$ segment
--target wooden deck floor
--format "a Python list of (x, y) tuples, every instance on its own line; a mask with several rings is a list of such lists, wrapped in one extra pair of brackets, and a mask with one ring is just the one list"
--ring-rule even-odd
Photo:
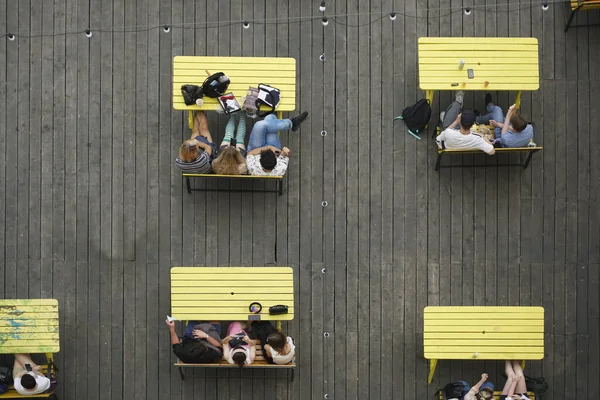
[[(543, 305), (546, 313), (546, 358), (527, 364), (530, 375), (546, 377), (551, 387), (546, 399), (591, 399), (600, 396), (599, 364), (600, 174), (600, 27), (581, 28), (562, 33), (569, 6), (557, 2), (547, 11), (529, 1), (475, 0), (473, 14), (465, 16), (459, 0), (348, 0), (326, 1), (330, 24), (297, 17), (319, 16), (318, 1), (276, 0), (114, 0), (110, 1), (58, 0), (41, 2), (0, 0), (0, 33), (18, 33), (15, 41), (0, 39), (0, 253), (0, 296), (7, 298), (55, 297), (60, 301), (62, 349), (58, 358), (61, 399), (323, 399), (428, 399), (435, 389), (451, 380), (474, 381), (483, 371), (502, 386), (500, 362), (440, 362), (433, 385), (426, 385), (428, 368), (422, 349), (422, 309), (427, 305)], [(187, 194), (174, 160), (180, 142), (189, 134), (184, 113), (171, 110), (171, 63), (174, 55), (282, 56), (298, 59), (298, 109), (311, 112), (300, 133), (284, 133), (282, 140), (294, 153), (282, 198), (271, 194), (209, 193)], [(417, 141), (391, 119), (422, 96), (417, 81), (417, 37), (424, 36), (534, 36), (540, 40), (541, 90), (523, 95), (522, 113), (538, 123), (537, 143), (544, 146), (527, 170), (501, 168), (433, 169), (436, 155), (430, 134)], [(170, 310), (169, 269), (179, 265), (291, 265), (296, 273), (297, 319), (283, 327), (298, 341), (298, 366), (293, 384), (274, 371), (196, 371), (198, 379), (179, 380), (163, 320)], [(451, 100), (451, 93), (442, 93), (434, 101), (434, 116)], [(466, 105), (482, 108), (483, 93), (466, 94)], [(580, 12), (579, 22), (599, 23), (599, 11)], [(213, 132), (223, 132), (224, 118), (214, 115), (209, 118)], [(500, 105), (508, 105), (515, 93), (494, 93)], [(181, 23), (169, 33), (147, 27)], [(386, 16), (369, 24), (392, 9), (400, 14), (394, 23)], [(248, 30), (230, 21), (254, 20)], [(92, 38), (64, 32), (80, 32), (91, 26)], [(469, 156), (481, 164), (486, 158)]]

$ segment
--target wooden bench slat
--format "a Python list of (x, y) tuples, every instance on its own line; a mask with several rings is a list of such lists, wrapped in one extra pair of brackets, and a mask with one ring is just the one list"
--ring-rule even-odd
[[(493, 393), (493, 397), (495, 400), (499, 400), (500, 396), (502, 395), (502, 391), (494, 391)], [(527, 396), (532, 400), (535, 400), (535, 393), (531, 392), (527, 392)], [(443, 395), (441, 393), (439, 396), (439, 400), (445, 400)]]

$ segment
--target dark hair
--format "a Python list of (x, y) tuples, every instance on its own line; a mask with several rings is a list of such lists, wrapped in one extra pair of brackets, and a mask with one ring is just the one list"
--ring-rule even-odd
[(273, 170), (277, 163), (277, 158), (274, 152), (273, 151), (269, 149), (270, 150), (265, 150), (261, 152), (261, 153), (260, 163), (264, 170)]
[(521, 132), (525, 129), (527, 125), (527, 121), (522, 117), (518, 114), (513, 114), (510, 119), (510, 123), (512, 126), (515, 132)]
[(35, 388), (37, 384), (35, 378), (29, 374), (26, 374), (21, 377), (21, 385), (26, 389), (33, 389)]
[(237, 364), (240, 368), (243, 367), (247, 357), (245, 352), (239, 351), (240, 352), (235, 352), (232, 356), (233, 361)]
[(267, 344), (268, 344), (273, 348), (278, 351), (282, 350), (285, 345), (287, 342), (287, 337), (280, 332), (278, 331), (272, 333), (268, 335), (267, 340)]

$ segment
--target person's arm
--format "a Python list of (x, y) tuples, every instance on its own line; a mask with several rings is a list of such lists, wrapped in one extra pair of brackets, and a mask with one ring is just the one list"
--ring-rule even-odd
[(200, 148), (206, 152), (209, 156), (212, 155), (212, 147), (209, 145), (203, 142), (196, 140), (198, 141), (196, 141)]
[(257, 340), (250, 339), (247, 335), (243, 337), (243, 340), (248, 344), (252, 346), (254, 346), (260, 344), (260, 340), (256, 339)]
[(513, 104), (508, 110), (501, 133), (504, 134), (508, 131), (510, 123), (510, 119), (512, 116), (515, 110), (515, 105)]
[(275, 152), (279, 151), (281, 150), (273, 146), (267, 145), (268, 146), (263, 146), (252, 150), (247, 153), (249, 155), (258, 155), (263, 151), (269, 150), (269, 149)]
[(483, 373), (481, 376), (481, 380), (476, 384), (473, 386), (471, 390), (475, 389), (475, 390), (474, 394), (478, 393), (480, 388), (483, 383), (485, 383), (488, 378), (488, 374), (487, 373)]
[(229, 359), (231, 355), (230, 353), (231, 349), (228, 342), (223, 341), (223, 359), (227, 361), (229, 361)]
[(172, 345), (174, 344), (178, 344), (180, 343), (179, 338), (176, 333), (175, 330), (175, 325), (174, 321), (172, 321), (166, 320), (165, 322), (169, 327), (171, 343)]
[(461, 118), (462, 113), (460, 114), (458, 114), (458, 115), (454, 122), (447, 127), (453, 129), (460, 124)]
[(213, 338), (207, 333), (199, 329), (192, 331), (193, 336), (200, 339), (205, 339), (211, 344), (219, 348), (223, 345), (218, 341)]
[(270, 345), (266, 344), (263, 348), (265, 354), (270, 358), (272, 358), (271, 347)]

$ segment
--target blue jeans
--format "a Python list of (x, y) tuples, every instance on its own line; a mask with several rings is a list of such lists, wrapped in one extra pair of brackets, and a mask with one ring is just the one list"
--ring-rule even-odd
[[(494, 105), (493, 103), (489, 103), (487, 107), (488, 114), (482, 115), (476, 118), (477, 124), (482, 124), (489, 125), (489, 121), (494, 120), (500, 123), (504, 123), (504, 117), (502, 109), (498, 106)], [(501, 134), (502, 128), (494, 127), (495, 138), (499, 138)]]
[(273, 146), (281, 150), (281, 145), (278, 132), (282, 130), (289, 130), (292, 126), (291, 120), (287, 119), (283, 119), (279, 120), (273, 113), (264, 118), (264, 120), (256, 122), (253, 127), (250, 136), (247, 151), (249, 152), (254, 149), (265, 146)]

